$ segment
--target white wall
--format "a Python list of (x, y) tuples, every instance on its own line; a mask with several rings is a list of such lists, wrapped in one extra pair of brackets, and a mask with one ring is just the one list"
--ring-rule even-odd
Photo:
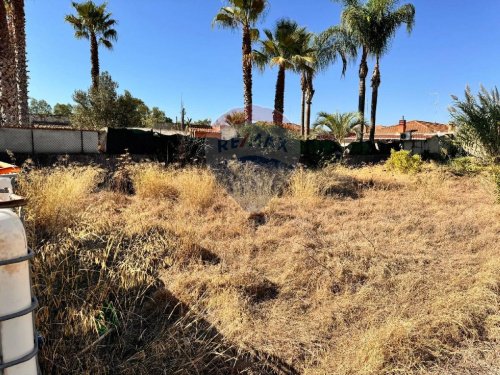
[(43, 154), (70, 154), (85, 153), (90, 154), (95, 153), (99, 153), (99, 133), (95, 131), (65, 130), (41, 129), (5, 128), (0, 128), (0, 153), (9, 150), (15, 153), (31, 153), (33, 152)]

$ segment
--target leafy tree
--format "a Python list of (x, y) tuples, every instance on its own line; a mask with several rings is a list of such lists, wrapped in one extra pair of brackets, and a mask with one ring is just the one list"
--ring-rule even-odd
[(116, 126), (121, 127), (142, 127), (146, 126), (145, 121), (149, 113), (149, 109), (142, 100), (134, 97), (132, 95), (128, 90), (125, 90), (124, 93), (117, 98), (116, 107)]
[(117, 41), (117, 32), (114, 28), (118, 22), (111, 18), (112, 14), (106, 11), (107, 3), (98, 6), (92, 1), (88, 1), (81, 3), (72, 2), (72, 5), (76, 12), (76, 15), (66, 15), (65, 20), (72, 25), (75, 31), (75, 37), (78, 39), (85, 39), (90, 40), (92, 87), (97, 90), (100, 81), (99, 54), (98, 47), (101, 45), (108, 49), (113, 49), (113, 41)]
[(235, 29), (241, 29), (243, 37), (242, 44), (242, 58), (243, 72), (244, 94), (244, 105), (247, 124), (252, 122), (252, 42), (258, 40), (259, 36), (259, 31), (254, 27), (262, 16), (268, 4), (267, 0), (227, 0), (227, 6), (221, 8), (213, 20), (213, 24), (224, 28)]
[(334, 136), (337, 141), (343, 142), (346, 137), (360, 124), (361, 120), (360, 115), (354, 112), (342, 113), (336, 113), (332, 114), (325, 112), (320, 112), (316, 121), (314, 124), (314, 130), (326, 129)]
[[(144, 122), (145, 126), (153, 128), (159, 124), (168, 123), (167, 118), (164, 111), (161, 110), (157, 107), (153, 107), (150, 111), (149, 109), (148, 112), (145, 117)], [(170, 119), (169, 119), (171, 124), (172, 120)]]
[(105, 72), (99, 76), (99, 84), (97, 89), (91, 87), (88, 91), (78, 90), (74, 93), (73, 98), (75, 105), (73, 114), (71, 118), (71, 122), (80, 128), (95, 129), (99, 129), (103, 127), (113, 127), (118, 126), (116, 112), (117, 114), (117, 101), (118, 97), (117, 92), (118, 84), (113, 81), (109, 73)]
[(203, 119), (194, 121), (192, 124), (195, 125), (210, 126), (212, 123), (211, 119), (207, 118), (208, 119)]
[(52, 108), (48, 102), (42, 99), (40, 100), (34, 99), (36, 98), (31, 98), (29, 106), (29, 110), (30, 114), (39, 116), (44, 117), (48, 116), (52, 114)]
[(254, 51), (254, 60), (259, 68), (263, 69), (267, 66), (278, 66), (278, 75), (276, 85), (274, 110), (273, 115), (273, 122), (278, 125), (282, 125), (283, 121), (286, 71), (294, 69), (300, 63), (312, 62), (312, 57), (305, 51), (300, 48), (309, 41), (310, 35), (305, 28), (300, 27), (296, 22), (285, 19), (280, 19), (277, 23), (273, 31), (266, 29), (264, 32), (267, 38), (261, 41), (261, 51)]
[(464, 101), (453, 95), (454, 105), (450, 110), (454, 123), (457, 128), (457, 140), (462, 147), (468, 152), (477, 156), (496, 159), (500, 159), (500, 94), (496, 87), (490, 92), (483, 87), (478, 94), (477, 99), (472, 93), (470, 87), (466, 88)]
[(64, 104), (58, 103), (54, 106), (53, 110), (53, 114), (58, 116), (62, 116), (69, 117), (72, 115), (73, 111), (73, 106), (70, 104)]

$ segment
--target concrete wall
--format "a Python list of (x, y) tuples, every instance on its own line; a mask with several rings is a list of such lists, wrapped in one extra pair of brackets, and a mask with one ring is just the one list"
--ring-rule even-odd
[(73, 154), (86, 153), (88, 154), (99, 153), (99, 133), (95, 131), (65, 130), (41, 129), (13, 128), (0, 128), (0, 152), (11, 151), (15, 153), (64, 154)]
[(415, 154), (423, 155), (426, 151), (431, 154), (439, 154), (441, 150), (441, 146), (438, 137), (434, 137), (426, 140), (410, 140), (401, 142), (404, 150), (411, 151)]

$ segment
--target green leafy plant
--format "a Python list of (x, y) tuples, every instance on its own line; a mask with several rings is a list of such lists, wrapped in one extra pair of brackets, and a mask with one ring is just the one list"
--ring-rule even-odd
[(411, 152), (403, 150), (399, 151), (391, 150), (391, 154), (390, 158), (386, 161), (386, 166), (389, 170), (396, 171), (402, 173), (416, 173), (420, 171), (422, 167), (423, 163), (420, 155), (411, 155)]
[(480, 173), (483, 169), (483, 166), (478, 163), (474, 158), (470, 157), (457, 157), (459, 158), (452, 159), (449, 164), (450, 170), (453, 174), (460, 176), (473, 175)]
[(467, 152), (475, 156), (492, 159), (500, 158), (500, 95), (498, 89), (496, 88), (489, 92), (483, 86), (478, 94), (477, 98), (472, 94), (471, 90), (468, 86), (465, 92), (465, 99), (462, 101), (455, 96), (452, 97), (454, 101), (454, 105), (450, 110), (454, 122), (457, 127), (457, 141)]
[(101, 311), (97, 314), (96, 318), (96, 322), (97, 330), (100, 337), (110, 330), (116, 328), (119, 322), (118, 317), (117, 311), (112, 302), (107, 302), (103, 307)]

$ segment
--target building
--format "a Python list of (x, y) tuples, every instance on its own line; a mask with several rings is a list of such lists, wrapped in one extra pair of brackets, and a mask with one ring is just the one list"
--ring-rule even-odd
[[(449, 135), (454, 133), (453, 126), (444, 124), (430, 122), (418, 120), (414, 120), (408, 121), (403, 118), (397, 125), (387, 126), (376, 126), (375, 131), (375, 141), (396, 141), (405, 140), (424, 141), (437, 136)], [(356, 141), (356, 134), (352, 133), (345, 140), (346, 143), (351, 143)], [(368, 139), (370, 132), (370, 125), (365, 128), (364, 140)]]

